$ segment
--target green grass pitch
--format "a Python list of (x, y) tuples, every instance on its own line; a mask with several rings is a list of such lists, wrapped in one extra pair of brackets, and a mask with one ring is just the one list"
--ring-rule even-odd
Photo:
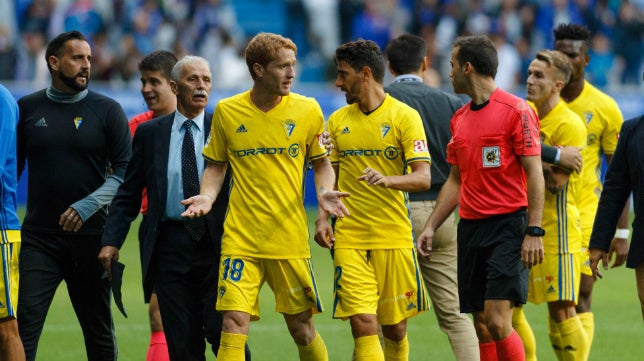
[[(633, 361), (642, 359), (644, 329), (635, 287), (634, 271), (623, 267), (606, 271), (603, 279), (597, 283), (594, 290), (593, 305), (596, 323), (595, 337), (589, 360), (606, 360)], [(136, 233), (139, 220), (135, 220), (121, 254), (121, 259), (126, 265), (123, 289), (124, 302), (129, 318), (124, 318), (114, 306), (113, 313), (119, 349), (119, 361), (144, 361), (149, 341), (149, 331), (147, 307), (143, 302), (140, 277), (140, 268)], [(68, 298), (64, 283), (59, 289), (50, 309), (40, 342), (37, 361), (65, 361), (86, 359), (81, 331)], [(312, 255), (321, 296), (326, 311), (314, 317), (317, 327), (327, 346), (330, 360), (338, 361), (350, 360), (353, 346), (349, 322), (331, 319), (333, 270), (329, 252), (311, 241)], [(248, 342), (252, 350), (254, 360), (265, 361), (297, 360), (297, 350), (288, 333), (282, 317), (274, 311), (275, 303), (269, 288), (266, 284), (261, 293), (261, 320), (252, 323)], [(430, 311), (409, 320), (408, 325), (411, 361), (430, 360), (454, 360), (447, 337), (439, 330), (434, 313)], [(546, 320), (547, 310), (545, 303), (539, 306), (528, 304), (524, 309), (536, 335), (539, 360), (556, 360), (548, 341)], [(213, 354), (208, 352), (207, 361), (216, 360)]]

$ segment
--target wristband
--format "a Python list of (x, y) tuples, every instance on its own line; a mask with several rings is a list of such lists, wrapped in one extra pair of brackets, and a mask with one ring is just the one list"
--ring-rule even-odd
[(627, 239), (629, 239), (628, 238), (630, 234), (630, 230), (627, 228), (618, 228), (615, 233), (615, 234), (614, 238)]
[(554, 159), (554, 163), (555, 165), (559, 165), (561, 154), (561, 150), (558, 148), (556, 148), (556, 154)]

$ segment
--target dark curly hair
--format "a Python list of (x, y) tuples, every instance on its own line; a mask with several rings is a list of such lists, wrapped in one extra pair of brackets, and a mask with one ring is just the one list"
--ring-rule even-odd
[(336, 49), (334, 60), (337, 65), (340, 61), (344, 61), (348, 64), (358, 73), (364, 66), (370, 67), (373, 79), (382, 84), (384, 80), (385, 68), (385, 63), (379, 47), (374, 41), (368, 40), (360, 39), (356, 41), (345, 43)]
[(586, 48), (587, 49), (591, 48), (590, 47), (591, 32), (586, 26), (577, 24), (559, 24), (553, 31), (555, 42), (561, 40), (568, 40), (583, 41)]

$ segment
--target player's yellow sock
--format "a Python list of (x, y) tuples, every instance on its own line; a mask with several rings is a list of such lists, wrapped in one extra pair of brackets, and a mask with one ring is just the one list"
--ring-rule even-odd
[(581, 321), (587, 337), (588, 341), (588, 347), (587, 354), (589, 355), (592, 345), (594, 337), (595, 322), (594, 321), (594, 314), (591, 312), (585, 312), (581, 313), (577, 313)]
[(515, 307), (513, 311), (512, 321), (512, 325), (515, 330), (518, 334), (523, 342), (524, 347), (525, 351), (525, 361), (537, 361), (536, 352), (536, 342), (535, 337), (530, 325), (527, 320), (523, 311), (523, 307)]
[(562, 353), (563, 349), (561, 335), (557, 326), (555, 320), (548, 316), (548, 333), (551, 343), (553, 349), (556, 356), (559, 361), (563, 361), (563, 355)]
[(354, 353), (356, 361), (384, 361), (384, 354), (379, 340), (377, 335), (373, 335), (369, 336), (359, 337), (354, 340), (355, 348)]
[(390, 361), (396, 361), (400, 360), (403, 361), (407, 361), (409, 356), (409, 346), (407, 334), (403, 339), (399, 341), (395, 341), (385, 338), (384, 339), (384, 348), (385, 360)]
[(220, 344), (217, 357), (217, 361), (241, 361), (245, 360), (245, 344), (248, 336), (243, 334), (238, 334), (223, 332), (222, 330)]
[(328, 361), (328, 353), (324, 342), (319, 333), (316, 333), (316, 335), (311, 343), (305, 346), (298, 345), (299, 355), (301, 361)]
[(564, 361), (583, 361), (587, 358), (588, 342), (583, 326), (579, 317), (575, 316), (557, 324), (561, 335), (563, 349), (562, 353)]

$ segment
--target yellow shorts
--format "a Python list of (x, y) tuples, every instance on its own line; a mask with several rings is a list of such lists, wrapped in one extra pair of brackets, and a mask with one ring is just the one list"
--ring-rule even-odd
[(218, 296), (216, 308), (219, 311), (241, 311), (251, 315), (251, 320), (258, 320), (260, 315), (259, 298), (259, 292), (265, 281), (269, 284), (275, 296), (276, 304), (276, 311), (285, 314), (294, 315), (311, 309), (315, 313), (322, 312), (323, 308), (319, 297), (312, 264), (310, 259), (270, 259), (240, 256), (222, 255), (219, 272)]
[(428, 297), (418, 268), (415, 248), (410, 249), (380, 249), (374, 250), (334, 249), (335, 280), (334, 289), (334, 304), (333, 317), (345, 319), (356, 314), (376, 314), (381, 325), (393, 325), (418, 314), (430, 308)]
[(544, 302), (561, 301), (571, 301), (577, 304), (580, 281), (581, 253), (576, 251), (575, 253), (557, 254), (545, 254), (543, 263), (537, 265), (532, 268), (529, 273), (528, 301), (537, 304)]
[(3, 231), (8, 233), (8, 240), (15, 239), (19, 240), (13, 243), (6, 243), (0, 244), (0, 250), (2, 265), (2, 280), (0, 280), (0, 319), (11, 317), (16, 318), (19, 281), (19, 274), (18, 263), (21, 243), (19, 242), (20, 238), (20, 231), (17, 230)]

